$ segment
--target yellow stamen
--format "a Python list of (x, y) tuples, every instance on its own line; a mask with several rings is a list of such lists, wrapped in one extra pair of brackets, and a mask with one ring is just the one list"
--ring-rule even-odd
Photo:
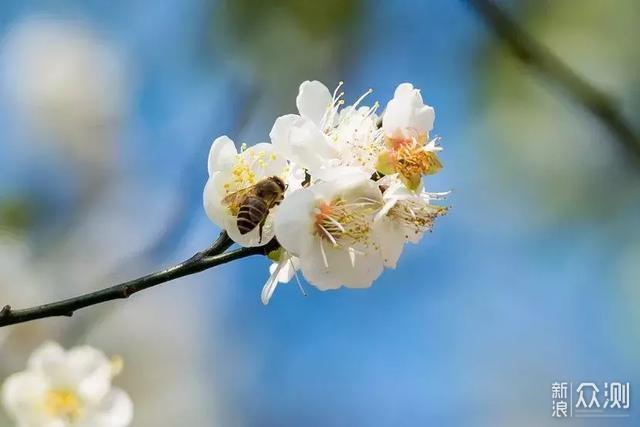
[(401, 178), (410, 189), (415, 190), (419, 187), (422, 176), (434, 174), (443, 167), (435, 152), (425, 150), (426, 134), (413, 138), (387, 138), (386, 145), (388, 149), (379, 156), (377, 168), (380, 172), (387, 174), (395, 173), (399, 173)]
[[(447, 208), (440, 206), (428, 204), (418, 199), (414, 200), (410, 199), (397, 202), (386, 215), (393, 220), (401, 222), (413, 230), (416, 235), (431, 229), (436, 218), (447, 214)], [(404, 236), (408, 238), (410, 236)]]
[(323, 240), (329, 241), (335, 247), (347, 247), (356, 242), (364, 243), (368, 239), (370, 232), (370, 216), (378, 204), (377, 202), (368, 199), (351, 203), (347, 203), (341, 199), (335, 199), (334, 201), (321, 203), (316, 210), (314, 225), (315, 234)]
[(81, 401), (75, 392), (67, 389), (53, 389), (47, 392), (45, 399), (45, 406), (47, 413), (54, 417), (63, 419), (70, 423), (76, 422), (81, 417)]

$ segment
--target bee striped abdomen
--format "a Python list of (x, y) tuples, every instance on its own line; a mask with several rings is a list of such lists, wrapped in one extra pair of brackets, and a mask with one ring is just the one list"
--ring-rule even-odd
[(268, 207), (265, 201), (258, 197), (248, 197), (242, 204), (239, 209), (237, 217), (237, 224), (240, 234), (247, 234), (261, 224), (268, 215)]

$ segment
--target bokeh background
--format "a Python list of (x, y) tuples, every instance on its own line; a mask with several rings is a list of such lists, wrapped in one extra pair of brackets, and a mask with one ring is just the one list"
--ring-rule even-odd
[[(91, 290), (177, 262), (209, 244), (219, 232), (207, 219), (201, 205), (209, 144), (222, 133), (249, 145), (265, 140), (275, 117), (292, 111), (299, 82), (319, 78), (332, 87), (344, 79), (349, 101), (371, 87), (375, 98), (386, 103), (398, 83), (412, 81), (436, 110), (436, 134), (442, 136), (444, 171), (426, 182), (431, 191), (452, 190), (450, 212), (418, 246), (409, 245), (396, 271), (388, 271), (368, 291), (319, 292), (308, 285), (305, 299), (294, 285), (280, 286), (268, 307), (260, 304), (259, 293), (268, 273), (266, 259), (247, 259), (142, 293), (131, 299), (82, 311), (72, 319), (51, 319), (0, 330), (0, 378), (23, 368), (28, 354), (47, 338), (69, 346), (85, 342), (125, 358), (125, 371), (115, 381), (132, 395), (136, 412), (133, 426), (545, 426), (558, 424), (551, 417), (551, 383), (555, 381), (630, 381), (632, 400), (629, 419), (564, 420), (565, 425), (639, 425), (640, 415), (635, 391), (640, 384), (640, 166), (598, 121), (553, 85), (518, 62), (464, 1), (275, 0), (49, 1), (2, 0), (0, 12), (0, 304), (27, 306)], [(533, 0), (500, 2), (518, 22), (586, 78), (619, 101), (622, 114), (640, 130), (640, 3), (634, 0)], [(11, 425), (0, 413), (0, 426)]]

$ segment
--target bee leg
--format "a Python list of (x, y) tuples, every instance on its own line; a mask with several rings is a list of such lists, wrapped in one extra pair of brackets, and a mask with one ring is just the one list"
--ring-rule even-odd
[(264, 226), (266, 221), (266, 216), (265, 219), (262, 220), (259, 225), (259, 243), (262, 243), (263, 229)]

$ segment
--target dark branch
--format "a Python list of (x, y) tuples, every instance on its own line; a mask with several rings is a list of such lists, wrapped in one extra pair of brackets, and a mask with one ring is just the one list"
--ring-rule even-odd
[(113, 300), (127, 298), (135, 293), (184, 276), (191, 275), (228, 262), (254, 255), (265, 255), (277, 248), (278, 244), (275, 238), (265, 246), (250, 248), (241, 248), (230, 252), (222, 253), (234, 243), (223, 231), (217, 241), (209, 248), (196, 254), (184, 262), (160, 271), (107, 288), (75, 297), (26, 309), (14, 310), (7, 305), (0, 312), (0, 327), (48, 317), (67, 316), (72, 316), (75, 311), (87, 307)]
[(491, 0), (467, 0), (480, 16), (485, 20), (497, 37), (501, 38), (511, 49), (517, 58), (522, 62), (553, 82), (564, 90), (576, 102), (584, 107), (609, 129), (625, 150), (631, 154), (636, 161), (640, 163), (640, 137), (622, 115), (615, 100), (592, 85), (579, 75), (559, 58), (540, 43), (523, 29)]

